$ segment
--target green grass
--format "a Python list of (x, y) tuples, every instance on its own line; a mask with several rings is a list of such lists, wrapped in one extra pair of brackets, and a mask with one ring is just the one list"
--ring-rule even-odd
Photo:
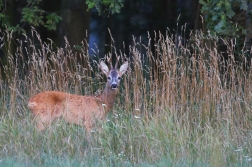
[(164, 113), (153, 120), (147, 123), (142, 118), (136, 118), (130, 114), (126, 114), (121, 111), (118, 117), (108, 116), (108, 121), (104, 123), (101, 133), (94, 133), (92, 137), (92, 141), (88, 142), (85, 135), (85, 130), (81, 127), (73, 125), (69, 125), (60, 119), (54, 122), (52, 126), (42, 133), (36, 131), (33, 120), (29, 113), (19, 117), (14, 116), (5, 116), (1, 118), (0, 135), (1, 139), (0, 143), (1, 149), (1, 159), (0, 166), (72, 166), (166, 166), (167, 163), (170, 166), (250, 166), (251, 162), (249, 159), (251, 154), (251, 134), (247, 136), (241, 136), (240, 144), (236, 144), (230, 132), (230, 127), (224, 122), (215, 127), (208, 125), (203, 126), (197, 125), (193, 127), (189, 125), (190, 123), (181, 124), (180, 119), (176, 118), (168, 112)]
[[(27, 102), (29, 98), (39, 92), (47, 90), (57, 90), (79, 94), (94, 94), (98, 90), (102, 90), (106, 80), (98, 68), (96, 60), (90, 60), (88, 53), (78, 53), (82, 60), (78, 60), (70, 47), (54, 49), (50, 44), (43, 43), (36, 47), (31, 41), (21, 44), (29, 48), (25, 52), (19, 48), (14, 51), (5, 52), (9, 58), (4, 73), (0, 74), (0, 166), (116, 166), (207, 166), (211, 167), (226, 166), (251, 166), (252, 160), (252, 96), (251, 92), (252, 88), (252, 72), (250, 68), (245, 69), (247, 60), (244, 51), (240, 51), (241, 63), (234, 63), (230, 58), (226, 63), (228, 68), (224, 69), (220, 53), (216, 52), (216, 48), (209, 45), (216, 42), (215, 38), (207, 39), (202, 39), (199, 34), (195, 34), (194, 38), (199, 39), (188, 46), (180, 46), (178, 50), (172, 37), (159, 35), (155, 46), (156, 52), (152, 53), (150, 43), (146, 46), (136, 41), (130, 50), (132, 56), (130, 60), (130, 68), (120, 84), (120, 91), (113, 112), (109, 113), (105, 121), (97, 125), (102, 129), (93, 133), (88, 141), (84, 127), (66, 123), (62, 118), (54, 121), (51, 126), (41, 133), (36, 130), (33, 117), (27, 106)], [(227, 46), (227, 52), (234, 57), (233, 49)], [(6, 51), (11, 42), (5, 44), (2, 49)], [(140, 50), (144, 50), (145, 57), (142, 56)], [(19, 56), (14, 57), (12, 52)], [(7, 34), (2, 34), (5, 39)], [(27, 59), (25, 55), (29, 55)]]

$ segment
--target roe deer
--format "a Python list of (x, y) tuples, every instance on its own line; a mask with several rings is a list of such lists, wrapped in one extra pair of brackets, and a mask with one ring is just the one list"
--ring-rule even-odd
[(102, 71), (107, 77), (107, 82), (104, 90), (102, 94), (97, 96), (93, 96), (89, 95), (84, 96), (62, 92), (54, 91), (48, 91), (42, 92), (32, 97), (28, 102), (28, 106), (33, 113), (35, 117), (37, 124), (37, 129), (41, 131), (45, 129), (55, 118), (62, 116), (66, 122), (77, 124), (80, 125), (84, 125), (89, 134), (92, 129), (96, 119), (103, 119), (110, 110), (112, 110), (115, 99), (118, 93), (118, 89), (121, 77), (127, 70), (128, 66), (127, 60), (118, 70), (117, 65), (119, 58), (118, 56), (116, 64), (114, 68), (111, 61), (111, 57), (107, 60), (110, 64), (110, 69), (102, 60), (100, 63), (100, 67)]

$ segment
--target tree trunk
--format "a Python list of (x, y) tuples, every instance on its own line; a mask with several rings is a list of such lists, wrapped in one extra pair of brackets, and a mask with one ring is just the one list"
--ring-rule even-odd
[(90, 13), (91, 12), (87, 11), (87, 6), (83, 0), (62, 0), (61, 5), (61, 14), (62, 20), (59, 27), (58, 31), (59, 35), (59, 42), (60, 46), (64, 47), (65, 43), (64, 37), (66, 36), (68, 41), (71, 46), (78, 45), (82, 45), (79, 43), (85, 39), (83, 38), (87, 38), (86, 33), (89, 29), (90, 21)]

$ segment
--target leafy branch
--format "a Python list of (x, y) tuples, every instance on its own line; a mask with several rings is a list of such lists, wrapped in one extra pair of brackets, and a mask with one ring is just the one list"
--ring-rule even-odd
[(238, 13), (245, 12), (248, 17), (251, 13), (251, 12), (248, 7), (249, 2), (245, 0), (199, 0), (199, 2), (202, 6), (201, 11), (204, 15), (206, 20), (207, 28), (207, 29), (211, 30), (215, 32), (219, 35), (238, 37), (241, 35), (246, 35), (247, 32), (245, 28), (242, 24), (239, 24), (239, 20), (235, 17), (240, 14)]
[(98, 11), (100, 13), (104, 12), (105, 13), (109, 13), (113, 14), (115, 13), (119, 13), (121, 9), (123, 6), (123, 4), (124, 0), (86, 0), (86, 4), (88, 5), (88, 9), (91, 9), (95, 7)]
[(44, 10), (39, 7), (39, 2), (40, 4), (41, 0), (27, 0), (27, 4), (26, 7), (22, 8), (20, 12), (21, 12), (22, 18), (20, 22), (20, 23), (24, 24), (21, 26), (19, 24), (15, 25), (12, 25), (8, 14), (6, 14), (6, 4), (7, 0), (0, 0), (0, 12), (1, 10), (0, 17), (1, 27), (6, 27), (9, 29), (8, 30), (20, 33), (21, 32), (25, 33), (25, 30), (21, 27), (25, 24), (29, 24), (35, 27), (39, 26), (43, 26), (49, 30), (56, 30), (57, 24), (63, 19), (55, 13), (49, 12)]

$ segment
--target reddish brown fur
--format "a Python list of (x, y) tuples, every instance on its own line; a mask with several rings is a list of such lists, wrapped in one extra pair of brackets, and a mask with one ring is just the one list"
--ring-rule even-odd
[[(33, 113), (37, 122), (37, 126), (38, 130), (43, 130), (56, 118), (62, 116), (67, 122), (76, 124), (80, 125), (84, 125), (87, 131), (90, 132), (94, 124), (96, 119), (103, 119), (110, 110), (112, 110), (115, 99), (119, 89), (112, 89), (109, 80), (106, 85), (105, 89), (101, 95), (97, 96), (82, 96), (63, 92), (53, 91), (48, 91), (42, 92), (32, 97), (28, 102), (28, 106)], [(128, 64), (126, 62), (125, 65), (121, 67), (117, 77), (122, 75), (127, 69)], [(101, 67), (103, 71), (107, 76), (111, 74), (104, 62)], [(117, 84), (119, 85), (119, 80)]]
[(42, 130), (47, 126), (56, 118), (62, 116), (67, 122), (85, 126), (88, 131), (90, 131), (94, 123), (94, 119), (103, 119), (107, 112), (112, 109), (116, 94), (110, 96), (110, 101), (102, 100), (102, 95), (96, 97), (94, 96), (82, 96), (70, 94), (62, 92), (52, 91), (45, 91), (47, 92), (42, 92), (36, 95), (30, 99), (28, 103), (28, 107), (32, 110), (38, 122), (37, 129)]

